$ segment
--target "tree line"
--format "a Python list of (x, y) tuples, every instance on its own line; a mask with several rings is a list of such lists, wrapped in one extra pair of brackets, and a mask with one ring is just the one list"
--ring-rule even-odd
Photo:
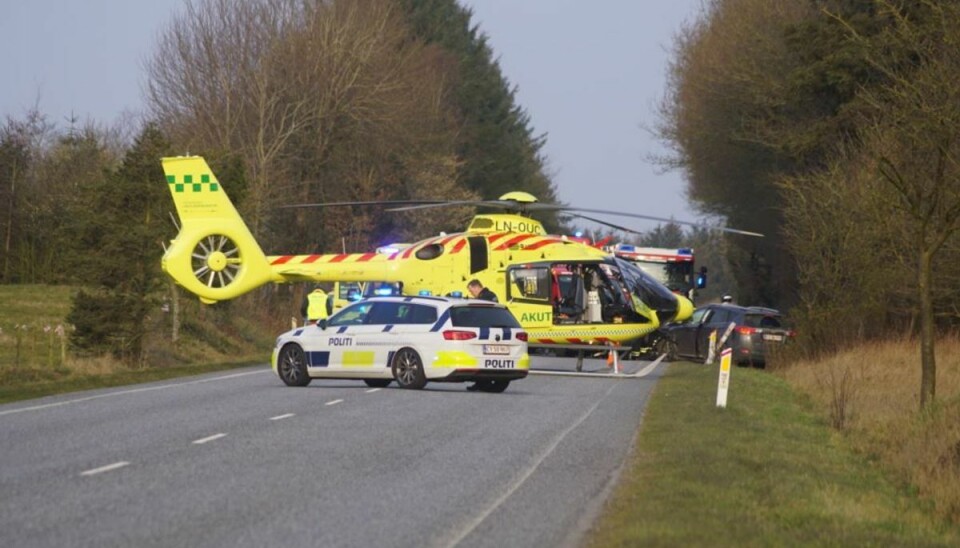
[(921, 406), (932, 401), (935, 394), (934, 340), (938, 329), (954, 328), (960, 319), (960, 241), (960, 92), (955, 84), (960, 72), (960, 4), (937, 0), (711, 0), (699, 18), (685, 27), (677, 37), (668, 93), (663, 103), (660, 134), (675, 149), (671, 164), (687, 173), (690, 195), (705, 211), (724, 215), (732, 225), (768, 234), (762, 241), (733, 239), (729, 254), (742, 296), (752, 302), (790, 308), (807, 351), (814, 354), (894, 333), (920, 334)]
[[(124, 120), (111, 127), (90, 122), (58, 128), (37, 107), (21, 117), (8, 116), (0, 128), (0, 283), (76, 284), (85, 288), (74, 301), (70, 321), (77, 327), (72, 342), (77, 348), (110, 352), (142, 363), (149, 311), (174, 292), (159, 270), (163, 247), (176, 233), (159, 158), (187, 153), (204, 155), (265, 249), (296, 253), (368, 249), (387, 243), (417, 239), (443, 231), (463, 230), (472, 211), (460, 208), (419, 215), (412, 213), (384, 214), (381, 209), (366, 207), (290, 209), (283, 205), (356, 201), (496, 198), (510, 190), (525, 190), (545, 201), (556, 201), (555, 188), (545, 173), (541, 151), (545, 137), (535, 134), (525, 111), (515, 101), (514, 90), (502, 75), (485, 37), (471, 21), (471, 11), (452, 0), (196, 0), (164, 27), (146, 66), (146, 114), (143, 121)], [(551, 216), (545, 223), (555, 231), (560, 224)]]

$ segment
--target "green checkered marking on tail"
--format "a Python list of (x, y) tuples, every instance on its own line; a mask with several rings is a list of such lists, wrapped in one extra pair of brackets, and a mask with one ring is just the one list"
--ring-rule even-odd
[(210, 174), (200, 174), (200, 182), (194, 182), (194, 175), (184, 175), (182, 182), (177, 182), (175, 176), (171, 175), (166, 176), (168, 184), (174, 185), (174, 192), (183, 192), (188, 189), (193, 192), (202, 192), (205, 186), (211, 192), (217, 192), (219, 189), (219, 185), (211, 180)]

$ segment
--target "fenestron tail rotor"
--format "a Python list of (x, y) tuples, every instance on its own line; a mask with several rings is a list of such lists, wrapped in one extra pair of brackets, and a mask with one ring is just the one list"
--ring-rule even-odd
[(271, 281), (278, 281), (282, 278), (274, 271), (248, 228), (244, 223), (205, 161), (199, 157), (163, 158), (163, 165), (169, 189), (174, 200), (181, 225), (177, 236), (166, 249), (162, 262), (163, 270), (185, 288), (195, 294), (206, 304), (233, 298)]
[(199, 282), (212, 289), (224, 288), (233, 283), (241, 268), (243, 260), (240, 248), (233, 240), (223, 234), (211, 234), (200, 240), (196, 245), (191, 255), (192, 261), (193, 274)]

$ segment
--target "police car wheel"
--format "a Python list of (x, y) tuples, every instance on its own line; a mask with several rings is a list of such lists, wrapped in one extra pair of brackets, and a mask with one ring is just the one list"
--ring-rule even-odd
[(490, 380), (482, 382), (479, 386), (479, 391), (490, 393), (501, 393), (505, 391), (510, 384), (510, 380), (501, 380)]
[(294, 344), (288, 344), (281, 349), (278, 357), (277, 368), (279, 376), (284, 383), (289, 386), (296, 386), (300, 387), (308, 385), (312, 380), (307, 373), (305, 356), (301, 346)]
[(383, 388), (388, 386), (392, 381), (391, 379), (364, 379), (365, 384), (372, 388)]
[(423, 368), (422, 361), (416, 351), (409, 348), (405, 348), (398, 351), (395, 356), (392, 365), (392, 372), (399, 386), (406, 389), (421, 389), (426, 385), (427, 381)]

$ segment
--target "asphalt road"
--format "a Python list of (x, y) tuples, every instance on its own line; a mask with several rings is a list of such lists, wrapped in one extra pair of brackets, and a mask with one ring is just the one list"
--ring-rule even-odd
[[(503, 395), (465, 391), (463, 384), (429, 384), (425, 390), (371, 389), (359, 381), (315, 381), (307, 388), (287, 388), (266, 366), (185, 379), (65, 395), (0, 406), (0, 546), (226, 546), (418, 546), (576, 546), (597, 516), (632, 445), (651, 390), (663, 367), (626, 361), (626, 373), (644, 373), (638, 378), (580, 378), (537, 374), (513, 383)], [(574, 359), (534, 357), (533, 368), (574, 371)], [(586, 360), (585, 370), (609, 371), (601, 360)]]

